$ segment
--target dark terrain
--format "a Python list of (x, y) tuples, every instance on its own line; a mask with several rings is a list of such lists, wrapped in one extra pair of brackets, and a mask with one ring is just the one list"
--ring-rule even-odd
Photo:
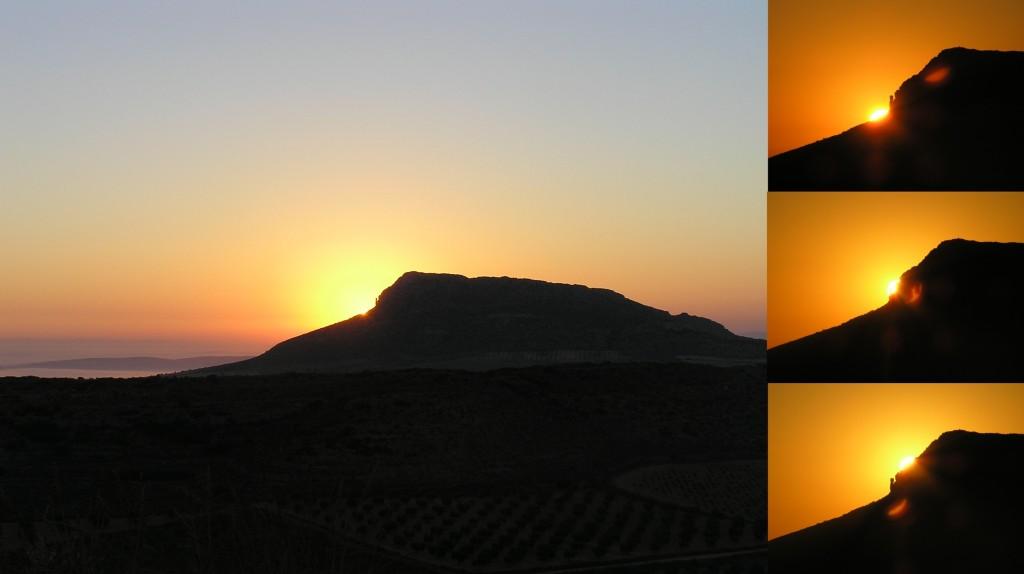
[(369, 373), (88, 380), (17, 378), (0, 379), (0, 572), (312, 572), (560, 571), (568, 566), (616, 565), (601, 572), (763, 572), (766, 399), (763, 366), (634, 363), (548, 366), (490, 371), (412, 370)]
[(738, 337), (711, 320), (652, 309), (607, 290), (519, 279), (407, 273), (379, 296), (376, 306), (364, 315), (285, 341), (252, 360), (169, 376), (115, 380), (0, 378), (0, 571), (110, 572), (539, 572), (742, 573), (763, 571), (765, 520), (765, 399), (764, 340)]
[(918, 73), (904, 82), (895, 93), (888, 117), (883, 121), (858, 125), (840, 134), (769, 158), (769, 189), (773, 191), (890, 190), (1024, 190), (1024, 140), (1020, 137), (1024, 127), (1024, 52), (979, 51), (959, 47), (943, 50)]
[(1019, 547), (1024, 534), (1019, 512), (1024, 505), (1024, 492), (1020, 487), (1024, 474), (1024, 435), (979, 434), (960, 430), (945, 433), (930, 445), (914, 464), (897, 475), (891, 493), (877, 501), (843, 516), (773, 540), (769, 544), (769, 564), (772, 572), (800, 573), (1003, 573), (1024, 571), (1024, 558)]
[(768, 352), (768, 373), (770, 381), (852, 381), (907, 380), (937, 381), (1024, 380), (1024, 248), (1022, 243), (987, 243), (957, 239), (942, 242), (917, 265), (902, 275), (899, 289), (884, 306), (840, 325), (772, 348)]
[(342, 372), (402, 368), (452, 368), (477, 370), (563, 363), (616, 362), (697, 362), (721, 365), (760, 363), (764, 361), (765, 341), (735, 335), (717, 322), (683, 313), (675, 315), (629, 300), (614, 291), (525, 279), (483, 277), (470, 279), (460, 275), (408, 272), (380, 294), (375, 307), (363, 315), (284, 341), (256, 358), (201, 370), (196, 374), (263, 374), (287, 372)]

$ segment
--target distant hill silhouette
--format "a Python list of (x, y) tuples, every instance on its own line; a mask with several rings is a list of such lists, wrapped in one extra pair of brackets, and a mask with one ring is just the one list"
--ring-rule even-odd
[(686, 314), (675, 315), (631, 301), (614, 291), (524, 279), (485, 277), (471, 279), (460, 275), (408, 272), (380, 294), (375, 307), (363, 315), (284, 341), (257, 357), (245, 361), (203, 370), (199, 374), (261, 374), (281, 372), (334, 372), (419, 367), (481, 369), (575, 362), (691, 361), (720, 364), (764, 362), (765, 341), (737, 336), (715, 321)]
[(29, 368), (108, 371), (147, 371), (168, 373), (201, 368), (240, 361), (249, 357), (241, 356), (202, 356), (173, 359), (141, 356), (143, 357), (100, 357), (45, 361), (7, 365), (0, 365), (0, 377), (5, 369), (24, 369)]
[(965, 380), (1024, 380), (1024, 244), (978, 242), (956, 239), (942, 242), (917, 265), (902, 275), (899, 289), (884, 306), (840, 325), (768, 350), (768, 377), (772, 381)]
[(979, 51), (959, 47), (943, 50), (918, 73), (904, 82), (894, 95), (888, 118), (881, 122), (861, 124), (835, 136), (769, 158), (769, 189), (780, 191), (809, 190), (1024, 190), (1024, 139), (1020, 135), (1024, 130), (1024, 52)]
[(987, 573), (1024, 572), (1024, 555), (1019, 547), (1024, 534), (1021, 510), (1024, 505), (1024, 435), (982, 434), (959, 430), (944, 433), (919, 456), (916, 463), (897, 475), (890, 493), (882, 499), (840, 517), (769, 541), (769, 568), (771, 572), (800, 573), (907, 573), (970, 572)]

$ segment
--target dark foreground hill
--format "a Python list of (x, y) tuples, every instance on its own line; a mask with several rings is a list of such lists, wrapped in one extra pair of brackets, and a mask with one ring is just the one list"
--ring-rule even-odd
[(840, 325), (768, 350), (769, 379), (774, 381), (961, 380), (1024, 380), (1024, 248), (1024, 244), (979, 242), (957, 239), (942, 242), (917, 265), (901, 276), (899, 289), (884, 306)]
[(676, 363), (658, 364), (565, 365), (475, 372), (432, 369), (346, 374), (84, 380), (0, 379), (0, 572), (202, 573), (315, 573), (550, 572), (572, 567), (582, 572), (649, 574), (755, 574), (764, 571), (766, 402), (763, 365), (730, 367)]
[(683, 361), (732, 364), (764, 361), (765, 341), (737, 336), (715, 321), (686, 314), (674, 315), (632, 301), (613, 291), (524, 279), (484, 277), (471, 279), (460, 275), (408, 272), (380, 294), (375, 307), (363, 315), (284, 341), (254, 359), (203, 370), (199, 373), (254, 374), (289, 372), (338, 372), (419, 367), (471, 369), (487, 369), (561, 363), (652, 361), (660, 362)]
[(841, 134), (769, 158), (769, 189), (777, 191), (821, 190), (1024, 190), (1024, 140), (1020, 136), (1024, 129), (1024, 52), (1002, 52), (953, 48), (943, 50), (918, 73), (904, 82), (894, 95), (888, 117), (880, 122), (861, 124)]
[(1024, 533), (1021, 511), (1024, 506), (1024, 435), (979, 434), (960, 430), (944, 433), (919, 456), (916, 463), (897, 475), (890, 493), (882, 499), (843, 516), (773, 540), (769, 544), (769, 571), (797, 574), (810, 573), (996, 573), (1024, 571), (1024, 554), (1019, 550)]

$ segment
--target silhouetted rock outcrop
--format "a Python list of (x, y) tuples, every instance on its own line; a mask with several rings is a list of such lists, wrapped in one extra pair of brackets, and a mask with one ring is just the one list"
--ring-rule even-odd
[(898, 474), (890, 493), (882, 499), (843, 516), (773, 540), (769, 544), (769, 563), (771, 572), (801, 573), (924, 572), (1024, 572), (1024, 556), (1017, 547), (1024, 534), (1020, 513), (1024, 505), (1024, 491), (1020, 487), (1024, 474), (1024, 435), (983, 434), (958, 430), (944, 433), (919, 456), (914, 464)]
[(365, 314), (280, 343), (257, 358), (201, 371), (205, 373), (266, 373), (296, 371), (342, 372), (346, 371), (418, 367), (440, 367), (482, 369), (570, 362), (685, 361), (720, 363), (763, 362), (765, 341), (736, 336), (717, 322), (685, 314), (674, 315), (632, 301), (613, 291), (523, 279), (483, 277), (471, 279), (458, 275), (409, 272), (380, 294), (376, 306)]
[(914, 267), (902, 275), (899, 289), (884, 306), (836, 327), (773, 348), (768, 351), (768, 379), (776, 381), (881, 380), (1024, 380), (1024, 247), (1022, 243), (986, 243), (957, 239), (943, 242)]
[(942, 51), (918, 73), (904, 82), (893, 97), (889, 116), (882, 122), (861, 124), (841, 134), (769, 158), (769, 190), (985, 190), (1024, 189), (1024, 139), (1020, 138), (1024, 124), (1024, 52), (981, 51), (962, 48), (950, 48)]

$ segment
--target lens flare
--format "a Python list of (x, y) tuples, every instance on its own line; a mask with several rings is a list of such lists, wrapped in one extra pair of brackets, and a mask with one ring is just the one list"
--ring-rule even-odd
[(902, 499), (888, 508), (887, 512), (887, 516), (893, 519), (899, 518), (905, 514), (907, 510), (908, 505), (908, 501), (906, 499)]
[(948, 77), (949, 73), (949, 67), (940, 67), (927, 73), (924, 78), (927, 83), (936, 84), (940, 83)]

